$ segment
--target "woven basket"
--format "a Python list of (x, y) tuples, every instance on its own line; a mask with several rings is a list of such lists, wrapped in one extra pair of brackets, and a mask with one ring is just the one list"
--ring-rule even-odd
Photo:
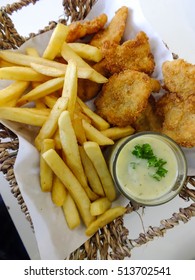
[[(90, 260), (99, 259), (105, 260), (106, 259), (124, 259), (131, 256), (131, 250), (135, 247), (143, 245), (157, 237), (162, 237), (169, 229), (179, 225), (180, 221), (186, 223), (195, 215), (195, 177), (187, 177), (184, 187), (179, 195), (181, 199), (189, 203), (186, 208), (179, 208), (177, 213), (173, 213), (171, 217), (160, 221), (158, 226), (150, 226), (144, 233), (140, 233), (136, 239), (130, 239), (128, 230), (124, 225), (123, 218), (120, 217), (100, 230), (91, 238), (69, 256), (69, 259), (76, 259), (74, 260), (86, 259)], [(3, 125), (0, 123), (0, 170), (4, 175), (9, 184), (11, 192), (17, 200), (20, 206), (22, 211), (32, 227), (33, 229), (33, 225), (26, 205), (21, 194), (15, 178), (13, 169), (19, 146), (18, 137)], [(54, 21), (49, 22), (47, 26), (40, 30), (37, 34), (31, 32), (27, 38), (19, 35), (11, 19), (11, 14), (31, 4), (36, 4), (37, 0), (22, 0), (22, 1), (0, 8), (0, 49), (17, 49), (28, 39), (46, 31), (53, 29), (59, 21)], [(83, 19), (87, 16), (87, 15), (93, 5), (97, 1), (93, 0), (73, 1), (64, 0), (62, 3), (62, 7), (64, 15), (64, 19), (59, 22), (65, 23)], [(130, 203), (127, 206), (127, 215), (134, 211), (137, 211), (139, 207)]]

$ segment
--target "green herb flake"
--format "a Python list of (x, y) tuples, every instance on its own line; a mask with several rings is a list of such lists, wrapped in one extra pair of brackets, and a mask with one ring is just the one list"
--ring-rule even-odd
[[(148, 168), (152, 167), (156, 169), (156, 172), (152, 175), (151, 176), (158, 181), (159, 181), (164, 177), (165, 177), (168, 171), (168, 170), (163, 167), (167, 162), (161, 158), (157, 158), (154, 154), (151, 145), (147, 143), (146, 143), (142, 145), (136, 145), (133, 150), (132, 153), (134, 155), (138, 158), (144, 159), (147, 160)], [(130, 163), (133, 164), (133, 163), (134, 162)], [(135, 170), (135, 165), (134, 168)]]
[(133, 151), (132, 154), (139, 158), (146, 159), (148, 159), (152, 157), (153, 156), (153, 152), (150, 145), (148, 144), (143, 144), (142, 146), (138, 145), (135, 146)]
[(136, 169), (137, 163), (135, 162), (130, 162), (130, 164), (132, 168), (132, 169)]

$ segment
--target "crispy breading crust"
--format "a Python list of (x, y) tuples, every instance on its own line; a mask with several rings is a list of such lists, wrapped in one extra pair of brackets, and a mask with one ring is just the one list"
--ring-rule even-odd
[(153, 96), (151, 94), (148, 100), (148, 104), (145, 110), (139, 114), (138, 118), (136, 120), (133, 124), (134, 129), (135, 127), (136, 132), (147, 131), (151, 131), (160, 132), (162, 128), (162, 117), (158, 115), (155, 113), (156, 109), (156, 102)]
[(123, 70), (128, 69), (144, 72), (150, 75), (153, 73), (155, 65), (154, 58), (151, 52), (150, 47), (149, 40), (146, 34), (142, 31), (137, 34), (137, 35), (134, 39), (126, 41), (121, 45), (118, 45), (109, 41), (105, 41), (102, 47), (102, 51), (104, 55), (105, 59), (105, 63), (106, 67), (111, 74), (118, 73)]
[(195, 92), (195, 65), (186, 62), (186, 61), (182, 59), (178, 59), (176, 60), (163, 62), (162, 69), (164, 80), (164, 87), (170, 92), (174, 92), (178, 94), (182, 97), (184, 98), (190, 95)]
[[(148, 103), (148, 99), (150, 95), (154, 88), (154, 84), (153, 80), (147, 74), (136, 71), (126, 70), (110, 77), (107, 83), (103, 85), (100, 95), (96, 98), (95, 103), (97, 113), (105, 119), (111, 124), (121, 127), (126, 126), (132, 124), (136, 120), (138, 116), (146, 107)], [(156, 84), (155, 87), (156, 90)]]
[(162, 132), (170, 137), (174, 140), (180, 145), (184, 147), (191, 147), (195, 146), (195, 93), (188, 96), (184, 98), (179, 95), (180, 94), (174, 93), (168, 93), (158, 100), (157, 105), (157, 112), (163, 119), (163, 123)]
[(126, 6), (122, 6), (121, 8), (117, 10), (115, 14), (107, 28), (103, 29), (96, 33), (90, 42), (90, 44), (97, 47), (101, 49), (103, 44), (105, 41), (109, 41), (113, 43), (120, 44), (123, 34), (124, 34), (126, 22), (128, 14), (128, 9)]
[(66, 40), (66, 42), (73, 42), (86, 36), (87, 35), (93, 34), (98, 32), (99, 30), (103, 29), (107, 21), (107, 16), (106, 14), (102, 14), (98, 16), (91, 20), (85, 21), (78, 21), (74, 22), (69, 25), (69, 31)]

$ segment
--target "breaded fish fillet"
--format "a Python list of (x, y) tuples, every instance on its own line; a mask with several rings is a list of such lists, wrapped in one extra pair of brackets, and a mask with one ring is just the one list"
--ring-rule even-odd
[(74, 22), (69, 25), (69, 31), (66, 40), (66, 42), (73, 42), (86, 36), (87, 35), (93, 34), (98, 32), (99, 30), (103, 29), (107, 21), (107, 16), (106, 14), (102, 14), (98, 16), (91, 20), (83, 21), (78, 21)]
[(178, 94), (180, 96), (184, 98), (187, 97), (193, 93), (195, 93), (195, 65), (186, 62), (185, 60), (181, 59), (176, 59), (178, 60), (168, 61), (164, 62), (162, 66), (162, 70), (164, 81), (164, 87), (170, 92), (174, 92)]
[(90, 44), (97, 47), (101, 49), (103, 44), (105, 41), (109, 41), (113, 43), (119, 44), (120, 43), (125, 30), (125, 27), (128, 14), (128, 9), (126, 6), (122, 6), (121, 8), (117, 10), (114, 16), (110, 22), (107, 28), (103, 29), (96, 33), (90, 42)]
[(195, 93), (184, 98), (182, 98), (179, 94), (175, 93), (167, 93), (157, 101), (157, 112), (163, 119), (163, 123), (162, 132), (170, 137), (182, 146), (187, 147), (191, 147), (195, 146)]
[(144, 72), (150, 75), (154, 71), (155, 63), (154, 58), (151, 52), (150, 46), (149, 39), (145, 33), (142, 31), (137, 34), (136, 38), (131, 40), (125, 41), (122, 45), (118, 45), (109, 41), (105, 41), (102, 48), (102, 52), (104, 53), (105, 59), (105, 63), (106, 67), (112, 74), (117, 73), (126, 69), (129, 69)]
[(135, 122), (132, 124), (136, 131), (136, 132), (147, 131), (151, 131), (160, 132), (162, 129), (162, 120), (161, 116), (160, 116), (155, 113), (156, 109), (156, 102), (153, 96), (151, 94), (148, 100), (148, 104), (145, 110), (139, 114), (139, 115)]
[(130, 125), (136, 120), (138, 116), (147, 106), (149, 97), (152, 92), (160, 89), (160, 85), (159, 82), (151, 78), (146, 74), (141, 72), (129, 70), (125, 70), (125, 71), (115, 74), (109, 78), (108, 83), (104, 84), (100, 95), (96, 98), (95, 103), (97, 113), (111, 124), (121, 127), (125, 126)]

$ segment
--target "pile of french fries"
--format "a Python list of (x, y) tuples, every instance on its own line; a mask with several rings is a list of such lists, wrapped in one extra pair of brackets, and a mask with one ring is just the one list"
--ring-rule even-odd
[[(134, 131), (132, 127), (119, 128), (113, 127), (88, 107), (78, 96), (78, 78), (88, 79), (97, 83), (106, 83), (107, 79), (91, 67), (86, 61), (100, 61), (103, 57), (98, 48), (82, 43), (65, 43), (69, 27), (59, 23), (54, 30), (42, 57), (35, 48), (27, 48), (25, 54), (8, 50), (0, 50), (0, 79), (13, 81), (10, 85), (0, 91), (0, 118), (40, 127), (39, 131), (35, 139), (35, 146), (40, 153), (40, 184), (43, 192), (51, 192), (51, 199), (56, 206), (62, 207), (67, 224), (70, 229), (78, 227), (82, 221), (86, 227), (86, 235), (90, 236), (104, 226), (125, 213), (125, 207), (112, 207), (112, 202), (117, 198), (114, 184), (102, 152), (102, 146), (113, 145), (115, 140), (133, 133)], [(56, 58), (62, 57), (66, 63), (57, 61)]]

